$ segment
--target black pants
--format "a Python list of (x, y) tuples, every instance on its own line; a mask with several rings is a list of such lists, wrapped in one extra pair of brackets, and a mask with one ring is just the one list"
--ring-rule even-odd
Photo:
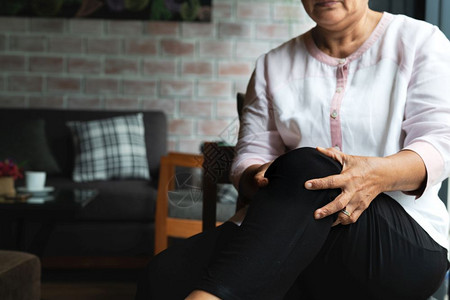
[(214, 230), (197, 235), (163, 252), (151, 261), (138, 286), (137, 299), (171, 300), (183, 299), (194, 289), (203, 289), (223, 299), (257, 300), (296, 299), (392, 299), (423, 300), (430, 296), (440, 286), (447, 269), (447, 251), (432, 240), (426, 232), (412, 219), (396, 201), (383, 193), (378, 196), (355, 224), (330, 227), (337, 216), (331, 216), (318, 221), (313, 218), (313, 212), (339, 195), (339, 190), (308, 191), (304, 187), (304, 181), (341, 172), (341, 165), (311, 148), (301, 148), (289, 152), (276, 159), (266, 173), (270, 184), (257, 193), (241, 226), (228, 222)]

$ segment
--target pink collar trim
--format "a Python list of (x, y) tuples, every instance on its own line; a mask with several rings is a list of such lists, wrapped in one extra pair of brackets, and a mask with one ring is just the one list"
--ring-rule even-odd
[[(352, 61), (358, 58), (365, 52), (378, 40), (381, 35), (383, 35), (387, 27), (393, 19), (393, 15), (384, 11), (382, 17), (377, 25), (374, 30), (366, 41), (353, 53), (349, 56), (345, 58), (347, 62)], [(309, 53), (315, 58), (320, 61), (329, 65), (334, 66), (342, 64), (342, 58), (332, 57), (321, 51), (316, 45), (312, 37), (311, 30), (304, 35), (304, 42)]]

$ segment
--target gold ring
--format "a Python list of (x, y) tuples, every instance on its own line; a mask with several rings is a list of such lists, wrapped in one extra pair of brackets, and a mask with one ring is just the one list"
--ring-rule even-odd
[(342, 209), (341, 212), (345, 214), (346, 216), (350, 217), (351, 215), (346, 209)]

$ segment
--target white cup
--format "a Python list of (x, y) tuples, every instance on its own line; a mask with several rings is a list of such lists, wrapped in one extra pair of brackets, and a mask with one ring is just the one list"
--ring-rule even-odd
[(38, 191), (43, 190), (45, 186), (46, 176), (46, 172), (34, 171), (26, 171), (25, 174), (25, 178), (26, 186), (27, 190), (32, 191)]

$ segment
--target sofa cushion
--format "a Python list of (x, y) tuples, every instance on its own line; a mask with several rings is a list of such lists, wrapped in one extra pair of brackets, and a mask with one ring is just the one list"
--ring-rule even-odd
[(24, 163), (24, 170), (43, 171), (52, 174), (59, 173), (60, 171), (58, 164), (52, 154), (47, 142), (47, 138), (45, 132), (45, 122), (41, 119), (31, 119), (29, 120), (21, 120), (18, 122), (11, 124), (11, 122), (4, 120), (0, 120), (0, 139), (1, 143), (0, 152), (0, 160), (11, 159), (18, 163)]
[(73, 180), (77, 182), (84, 182), (96, 180), (106, 180), (116, 178), (124, 179), (131, 178), (150, 179), (147, 157), (144, 130), (143, 115), (140, 113), (134, 115), (122, 116), (106, 119), (83, 122), (79, 121), (66, 122), (72, 132), (75, 149), (75, 165), (73, 173)]

